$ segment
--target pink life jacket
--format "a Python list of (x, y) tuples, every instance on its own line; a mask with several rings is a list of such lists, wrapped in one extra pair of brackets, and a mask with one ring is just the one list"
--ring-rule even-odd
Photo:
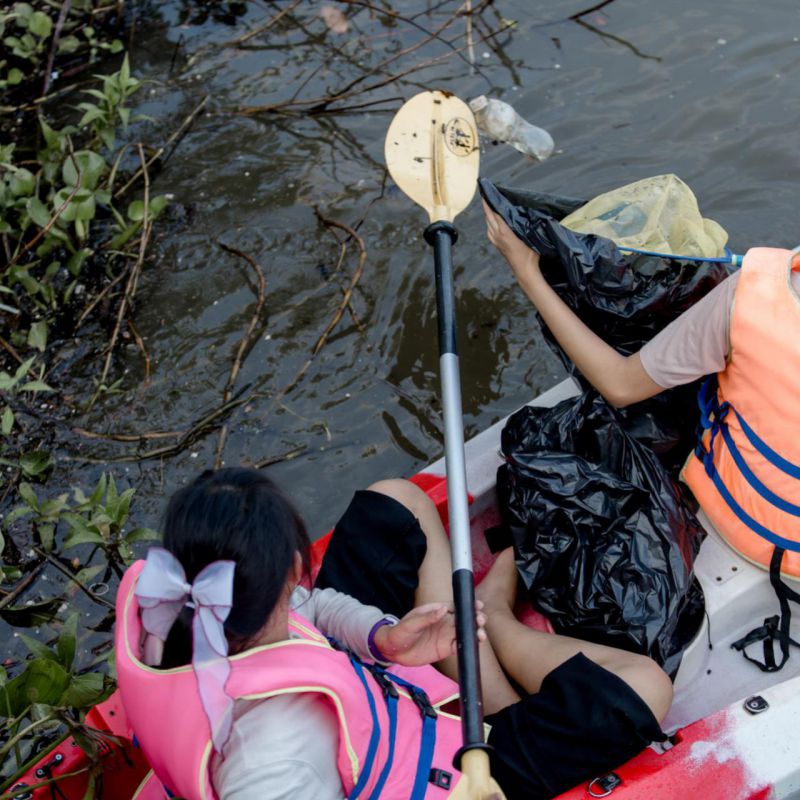
[[(460, 776), (451, 763), (462, 742), (460, 719), (438, 709), (457, 696), (457, 685), (432, 667), (394, 667), (388, 672), (364, 664), (332, 646), (322, 633), (300, 615), (290, 614), (290, 629), (297, 638), (256, 648), (230, 658), (231, 670), (225, 689), (232, 698), (257, 699), (294, 692), (313, 692), (335, 709), (339, 725), (337, 765), (346, 797), (388, 800), (436, 800), (449, 796)], [(202, 707), (192, 666), (169, 669), (152, 668), (139, 661), (143, 631), (134, 590), (144, 562), (140, 560), (128, 569), (118, 589), (115, 639), (117, 675), (121, 697), (134, 734), (160, 782), (174, 794), (192, 800), (218, 800), (210, 779), (212, 748), (209, 724)], [(137, 791), (137, 797), (158, 797), (151, 783)]]

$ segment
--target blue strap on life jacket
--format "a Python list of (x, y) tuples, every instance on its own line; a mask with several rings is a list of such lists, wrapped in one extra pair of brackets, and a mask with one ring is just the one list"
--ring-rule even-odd
[(409, 800), (424, 800), (431, 772), (436, 739), (436, 726), (437, 714), (423, 689), (390, 672), (383, 673), (393, 682), (408, 690), (413, 700), (420, 710), (423, 722), (420, 743), (420, 749), (415, 779)]
[[(772, 492), (761, 482), (746, 463), (730, 433), (725, 418), (729, 412), (735, 413), (747, 438), (770, 463), (782, 470), (784, 464), (796, 470), (800, 478), (800, 470), (777, 454), (763, 442), (730, 403), (726, 401), (720, 404), (717, 397), (715, 375), (703, 382), (698, 393), (698, 404), (700, 408), (700, 422), (698, 428), (698, 440), (695, 453), (703, 464), (706, 473), (731, 510), (742, 523), (775, 546), (789, 551), (800, 552), (800, 543), (786, 538), (765, 527), (746, 512), (733, 496), (717, 471), (714, 461), (714, 446), (717, 435), (721, 434), (737, 466), (751, 487), (766, 500), (781, 510), (792, 515), (800, 516), (800, 507), (790, 503)], [(703, 432), (710, 429), (708, 448), (703, 445)]]
[(378, 800), (390, 773), (393, 763), (396, 739), (398, 708), (398, 695), (397, 691), (390, 681), (384, 677), (384, 671), (376, 667), (368, 668), (381, 687), (385, 698), (389, 723), (388, 746), (388, 754), (385, 763), (378, 780), (368, 800)]
[(366, 756), (359, 775), (357, 782), (347, 800), (354, 800), (359, 797), (369, 779), (374, 763), (381, 732), (376, 705), (365, 674), (364, 667), (356, 658), (351, 655), (350, 661), (365, 690), (373, 725)]
[(369, 779), (374, 765), (381, 733), (376, 704), (365, 673), (369, 671), (382, 691), (386, 702), (389, 723), (387, 757), (377, 782), (367, 800), (378, 800), (392, 768), (396, 742), (398, 711), (398, 693), (393, 684), (406, 688), (422, 714), (423, 723), (420, 742), (420, 749), (415, 779), (409, 800), (424, 800), (430, 776), (435, 746), (437, 713), (431, 704), (424, 690), (376, 665), (363, 663), (333, 638), (327, 637), (332, 646), (346, 653), (365, 690), (373, 725), (366, 756), (356, 784), (347, 800), (355, 800), (363, 791)]

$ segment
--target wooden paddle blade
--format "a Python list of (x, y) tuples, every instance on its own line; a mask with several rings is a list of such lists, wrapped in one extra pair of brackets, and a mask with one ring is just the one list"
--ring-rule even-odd
[(450, 222), (469, 204), (475, 192), (479, 170), (479, 142), (472, 110), (456, 96), (439, 91), (427, 91), (414, 96), (401, 107), (390, 124), (385, 142), (385, 158), (390, 174), (400, 189), (415, 202), (427, 211), (431, 222), (442, 220)]

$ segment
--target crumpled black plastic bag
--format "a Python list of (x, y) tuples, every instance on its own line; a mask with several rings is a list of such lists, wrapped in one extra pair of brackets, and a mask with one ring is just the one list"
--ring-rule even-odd
[[(623, 354), (629, 355), (637, 351), (667, 325), (729, 275), (726, 265), (621, 253), (611, 240), (591, 234), (576, 233), (560, 225), (558, 221), (583, 205), (587, 201), (501, 188), (482, 178), (479, 183), (481, 193), (493, 209), (501, 215), (518, 236), (541, 254), (540, 264), (544, 277), (571, 309), (596, 333)], [(620, 419), (625, 428), (640, 441), (650, 446), (672, 473), (676, 474), (692, 447), (697, 416), (696, 397), (698, 386), (696, 382), (663, 393), (652, 399), (632, 405), (621, 412)], [(586, 383), (540, 319), (546, 341), (559, 356), (566, 369), (588, 388)]]
[(617, 412), (592, 390), (548, 408), (525, 407), (510, 417), (502, 434), (501, 447), (505, 462), (497, 472), (497, 493), (503, 521), (513, 536), (518, 569), (533, 605), (548, 617), (557, 632), (650, 655), (670, 673), (676, 673), (682, 652), (697, 630), (703, 615), (702, 593), (693, 578), (692, 565), (704, 531), (692, 512), (682, 503), (674, 483), (653, 453), (624, 431)]

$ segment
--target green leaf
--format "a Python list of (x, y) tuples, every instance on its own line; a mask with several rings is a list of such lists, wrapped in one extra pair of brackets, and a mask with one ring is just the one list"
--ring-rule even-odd
[(34, 491), (30, 485), (25, 482), (21, 482), (18, 488), (18, 493), (27, 506), (38, 512), (40, 508), (39, 502)]
[(4, 436), (10, 435), (15, 419), (12, 409), (8, 406), (6, 406), (0, 419), (0, 430)]
[(20, 391), (29, 392), (50, 392), (55, 391), (48, 385), (40, 380), (33, 380), (35, 381), (30, 381), (20, 387)]
[(41, 545), (45, 552), (49, 553), (53, 550), (55, 534), (55, 527), (53, 524), (45, 523), (38, 525), (37, 529)]
[(85, 112), (77, 124), (81, 128), (88, 126), (93, 122), (98, 119), (104, 118), (105, 112), (94, 104), (86, 103), (80, 103), (78, 107)]
[(20, 458), (20, 465), (26, 477), (32, 478), (40, 476), (55, 464), (55, 460), (50, 452), (40, 450), (24, 454)]
[(41, 641), (20, 632), (18, 634), (19, 638), (23, 641), (30, 651), (35, 657), (56, 661), (58, 661), (58, 655)]
[(104, 677), (101, 673), (87, 673), (82, 675), (74, 676), (69, 686), (60, 699), (60, 705), (63, 705), (84, 710), (96, 704), (102, 700), (107, 691), (105, 684)]
[(20, 365), (15, 373), (14, 377), (16, 381), (20, 380), (27, 374), (35, 360), (35, 356), (28, 359)]
[(160, 534), (155, 530), (145, 527), (138, 527), (128, 533), (124, 538), (125, 542), (129, 545), (139, 541), (151, 541), (160, 539)]
[(72, 34), (61, 38), (59, 42), (59, 53), (73, 54), (80, 46), (80, 40)]
[(144, 220), (145, 212), (145, 206), (143, 200), (134, 200), (129, 204), (127, 212), (129, 219), (135, 222), (140, 222)]
[(123, 85), (127, 84), (130, 79), (130, 71), (129, 58), (127, 52), (124, 58), (123, 63), (119, 71), (120, 83)]
[(33, 512), (29, 506), (19, 506), (7, 514), (5, 518), (5, 522), (6, 526), (10, 526), (13, 522), (26, 516)]
[(33, 7), (29, 3), (21, 2), (14, 3), (13, 12), (22, 20), (28, 20), (34, 12)]
[(32, 14), (28, 20), (28, 28), (30, 32), (43, 39), (49, 37), (52, 31), (53, 23), (50, 17), (41, 11), (37, 11)]
[(56, 705), (68, 688), (70, 681), (70, 677), (67, 673), (56, 661), (44, 658), (37, 658), (27, 663), (25, 671), (7, 684), (6, 689), (12, 712), (15, 716), (22, 713), (33, 704)]
[(51, 217), (51, 213), (40, 199), (35, 196), (31, 196), (26, 203), (26, 211), (33, 222), (41, 228), (44, 228), (50, 221)]
[(7, 74), (6, 79), (9, 85), (17, 85), (21, 83), (24, 79), (24, 73), (20, 69), (16, 68), (11, 68)]
[(63, 549), (66, 550), (81, 544), (92, 544), (101, 546), (105, 544), (105, 541), (100, 533), (86, 528), (79, 531), (73, 530), (66, 538), (63, 544)]
[(5, 622), (15, 628), (28, 628), (50, 623), (56, 615), (63, 602), (62, 597), (56, 597), (29, 605), (9, 607), (0, 610), (0, 617)]
[(77, 644), (77, 627), (79, 614), (77, 612), (70, 615), (64, 624), (57, 643), (57, 651), (60, 662), (66, 670), (71, 670), (75, 656)]
[(151, 218), (157, 217), (165, 209), (169, 202), (167, 195), (158, 195), (150, 199), (150, 212)]
[(129, 488), (122, 493), (113, 505), (113, 509), (109, 509), (114, 523), (118, 529), (122, 527), (127, 519), (129, 512), (131, 502), (136, 490), (133, 488)]
[(77, 184), (80, 171), (80, 186), (84, 189), (94, 189), (97, 185), (107, 166), (104, 158), (96, 152), (88, 150), (81, 150), (67, 157), (62, 165), (62, 177), (66, 184), (73, 187)]
[(106, 473), (103, 473), (100, 478), (97, 485), (89, 499), (90, 505), (97, 505), (105, 495), (108, 478)]
[(34, 192), (36, 180), (34, 174), (25, 168), (12, 168), (14, 169), (9, 186), (9, 190), (14, 197), (29, 196)]
[(47, 342), (48, 332), (47, 324), (43, 319), (32, 324), (29, 330), (27, 340), (28, 345), (44, 353)]

